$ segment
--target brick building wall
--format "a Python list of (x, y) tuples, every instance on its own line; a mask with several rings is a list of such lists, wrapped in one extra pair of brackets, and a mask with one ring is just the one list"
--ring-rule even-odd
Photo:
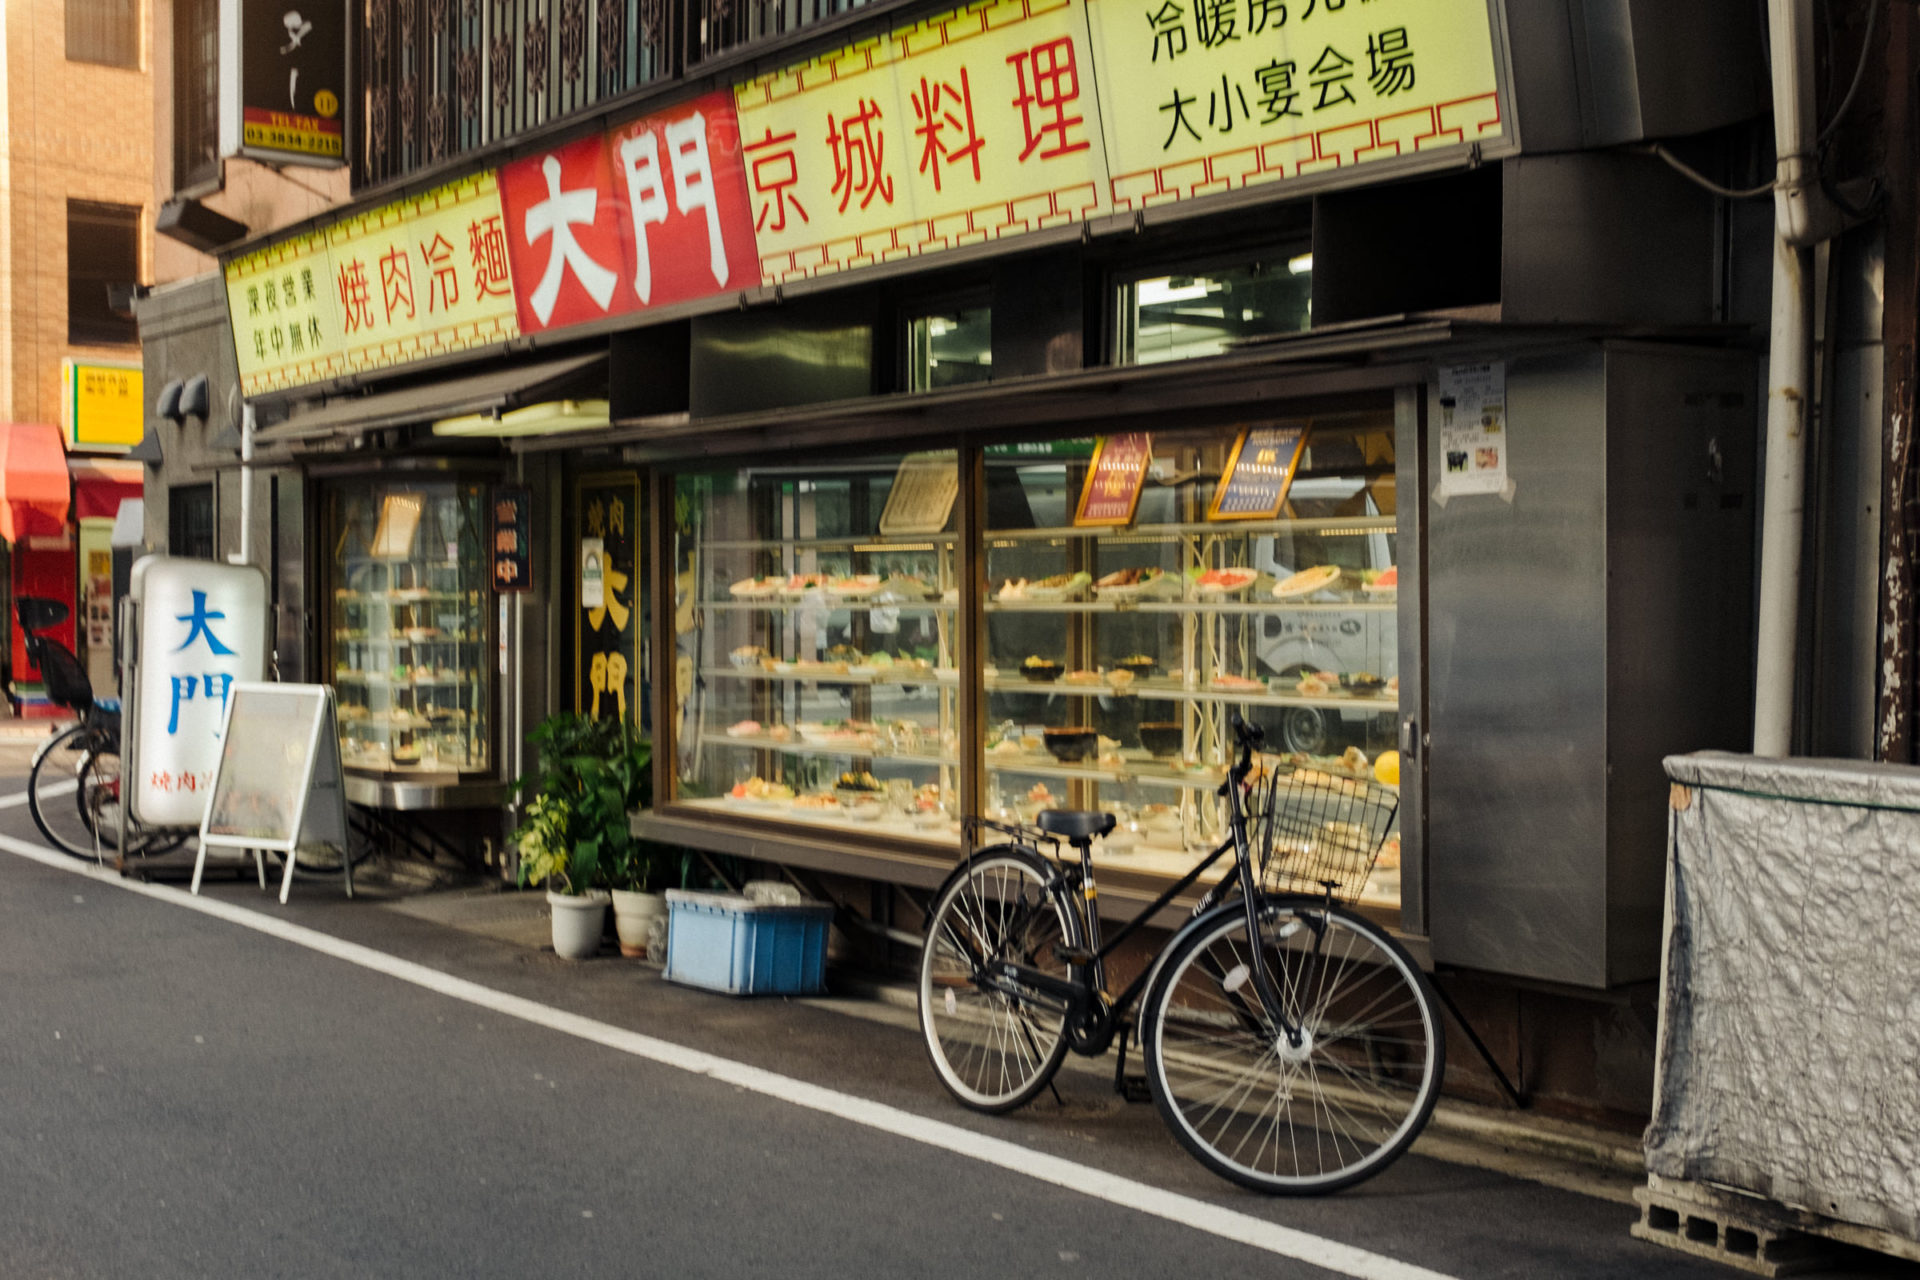
[(4, 0), (0, 55), (0, 420), (60, 422), (62, 357), (124, 362), (139, 360), (138, 344), (97, 346), (68, 343), (67, 200), (78, 199), (140, 208), (140, 274), (145, 280), (152, 258), (152, 154), (153, 136), (152, 53), (143, 22), (134, 69), (68, 60), (65, 0)]

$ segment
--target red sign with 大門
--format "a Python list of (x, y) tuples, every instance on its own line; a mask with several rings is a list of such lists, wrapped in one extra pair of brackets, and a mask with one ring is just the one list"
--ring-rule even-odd
[(555, 329), (760, 284), (751, 210), (739, 154), (738, 124), (731, 94), (718, 91), (613, 130), (517, 161), (499, 170), (519, 324), (523, 333)]

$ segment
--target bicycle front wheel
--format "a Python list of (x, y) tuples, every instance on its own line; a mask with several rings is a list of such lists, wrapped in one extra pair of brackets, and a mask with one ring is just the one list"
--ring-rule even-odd
[[(90, 788), (83, 785), (102, 741), (99, 732), (84, 725), (75, 725), (48, 741), (35, 756), (28, 783), (28, 809), (33, 821), (48, 842), (64, 853), (89, 860), (96, 857), (95, 829), (89, 820), (88, 799)], [(111, 845), (98, 849), (105, 856), (113, 853)]]
[(1067, 1050), (1064, 1007), (1058, 1003), (987, 988), (980, 979), (994, 965), (1012, 963), (1064, 979), (1071, 975), (1055, 948), (1078, 945), (1079, 923), (1061, 895), (1049, 889), (1054, 874), (1042, 857), (1008, 845), (980, 853), (959, 867), (937, 894), (927, 924), (920, 979), (920, 1016), (929, 1055), (943, 1084), (965, 1106), (988, 1113), (1006, 1112), (1025, 1104), (1052, 1078)]
[[(1257, 905), (1257, 938), (1250, 935), (1247, 908), (1236, 902), (1201, 920), (1179, 941), (1142, 1014), (1144, 1059), (1156, 1105), (1183, 1145), (1211, 1170), (1241, 1185), (1272, 1194), (1319, 1194), (1347, 1188), (1381, 1171), (1410, 1146), (1429, 1118), (1444, 1074), (1444, 1046), (1435, 997), (1416, 965), (1383, 928), (1354, 913), (1311, 900), (1263, 897)], [(1281, 1007), (1267, 1009), (1251, 967), (1264, 964)]]

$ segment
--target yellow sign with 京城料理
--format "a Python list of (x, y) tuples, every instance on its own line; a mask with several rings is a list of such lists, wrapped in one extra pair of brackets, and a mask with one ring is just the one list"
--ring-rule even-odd
[(776, 284), (1076, 223), (1107, 209), (1107, 182), (1083, 0), (991, 0), (955, 10), (736, 86), (735, 101), (764, 284)]

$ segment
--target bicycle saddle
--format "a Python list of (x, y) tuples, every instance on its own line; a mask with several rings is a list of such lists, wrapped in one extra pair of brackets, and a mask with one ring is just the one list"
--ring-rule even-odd
[(1114, 829), (1117, 820), (1113, 814), (1103, 812), (1051, 809), (1040, 811), (1035, 822), (1041, 830), (1060, 837), (1071, 843), (1083, 843), (1105, 835)]

